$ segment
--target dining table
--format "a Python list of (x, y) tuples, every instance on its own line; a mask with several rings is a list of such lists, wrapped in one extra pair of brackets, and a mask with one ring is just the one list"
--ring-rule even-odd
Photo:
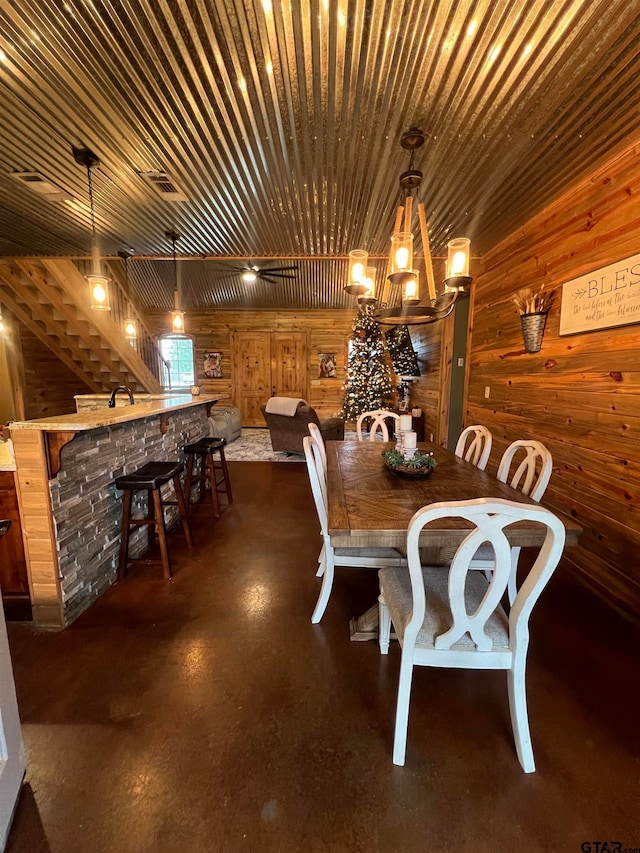
[[(427, 479), (407, 479), (388, 469), (381, 453), (396, 446), (394, 442), (329, 441), (327, 445), (327, 466), (328, 528), (331, 545), (335, 548), (406, 547), (408, 525), (416, 511), (432, 503), (460, 501), (478, 498), (503, 499), (536, 505), (536, 501), (435, 443), (420, 442), (417, 449), (433, 454), (437, 465)], [(451, 556), (472, 528), (471, 524), (461, 519), (444, 519), (422, 530), (419, 542), (423, 564), (445, 564), (444, 554)], [(504, 530), (512, 547), (541, 546), (547, 529), (540, 522), (518, 521)], [(350, 620), (351, 640), (377, 639), (378, 607), (377, 602), (362, 615)], [(576, 546), (582, 528), (575, 520), (553, 508), (553, 512), (564, 522), (566, 534), (565, 546)]]

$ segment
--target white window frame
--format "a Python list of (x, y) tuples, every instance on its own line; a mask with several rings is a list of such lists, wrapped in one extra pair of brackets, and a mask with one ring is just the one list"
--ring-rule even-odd
[(193, 337), (187, 334), (170, 332), (162, 335), (158, 338), (158, 346), (163, 357), (170, 365), (171, 360), (163, 350), (163, 341), (168, 340), (180, 340), (189, 341), (191, 345), (192, 365), (192, 374), (191, 381), (186, 384), (174, 384), (172, 377), (171, 366), (169, 369), (169, 383), (162, 382), (163, 390), (172, 391), (183, 391), (190, 390), (196, 383), (195, 349)]

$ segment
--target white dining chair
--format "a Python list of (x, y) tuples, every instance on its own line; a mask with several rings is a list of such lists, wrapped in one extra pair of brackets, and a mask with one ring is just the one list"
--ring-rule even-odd
[[(498, 479), (506, 483), (537, 501), (541, 500), (549, 482), (552, 471), (552, 456), (548, 449), (539, 441), (528, 439), (514, 441), (505, 451), (499, 465), (497, 475)], [(516, 459), (515, 472), (511, 476), (511, 469)]]
[[(504, 452), (498, 468), (497, 478), (537, 501), (542, 498), (549, 482), (552, 471), (552, 455), (543, 444), (535, 440), (526, 439), (513, 442)], [(483, 570), (488, 574), (493, 571), (494, 559), (491, 548), (484, 544), (472, 560), (472, 569)], [(517, 591), (517, 573), (521, 547), (512, 547), (511, 552), (512, 566), (507, 589), (509, 603), (513, 604)]]
[(303, 438), (303, 445), (312, 492), (320, 524), (323, 544), (319, 560), (322, 562), (322, 571), (317, 573), (322, 576), (322, 587), (311, 620), (315, 624), (320, 622), (326, 608), (332, 589), (335, 571), (335, 567), (355, 567), (379, 569), (386, 567), (406, 567), (407, 561), (400, 552), (393, 548), (332, 548), (328, 532), (328, 518), (327, 503), (321, 483), (321, 473), (312, 447), (313, 441), (310, 435)]
[[(316, 424), (310, 423), (308, 427), (312, 443), (311, 447), (316, 461), (316, 468), (319, 478), (325, 504), (327, 503), (327, 469), (326, 450), (323, 438), (319, 428)], [(318, 568), (316, 574), (317, 578), (323, 576), (325, 565), (325, 548), (323, 543), (318, 559)]]
[(326, 476), (327, 460), (325, 443), (320, 429), (318, 425), (314, 423), (310, 423), (308, 427), (310, 435), (316, 444), (321, 457), (322, 465), (325, 475), (326, 480)]
[(363, 423), (366, 419), (370, 419), (369, 433), (368, 440), (372, 442), (377, 440), (377, 433), (380, 432), (382, 436), (382, 441), (389, 441), (389, 430), (386, 422), (389, 418), (395, 421), (399, 421), (400, 416), (393, 412), (382, 409), (363, 413), (359, 416), (356, 423), (357, 441), (365, 441), (363, 433)]
[[(393, 753), (393, 762), (400, 766), (405, 762), (410, 693), (414, 666), (507, 670), (510, 713), (518, 758), (525, 772), (534, 772), (535, 766), (528, 720), (525, 677), (529, 632), (529, 618), (533, 607), (556, 567), (562, 554), (565, 538), (565, 526), (553, 513), (542, 507), (503, 500), (481, 498), (468, 501), (432, 504), (416, 512), (409, 523), (407, 539), (408, 572), (384, 569), (379, 572), (381, 594), (379, 599), (380, 647), (382, 655), (388, 652), (391, 622), (402, 646)], [(500, 605), (511, 571), (511, 549), (504, 530), (508, 525), (523, 520), (538, 522), (546, 527), (545, 539), (508, 615)], [(474, 526), (456, 552), (449, 569), (421, 567), (419, 551), (419, 537), (425, 525), (443, 518), (468, 521)], [(472, 570), (471, 560), (479, 544), (490, 541), (495, 553), (494, 570), (489, 577)]]
[(466, 461), (470, 462), (481, 470), (485, 470), (490, 454), (492, 443), (492, 434), (487, 428), (481, 425), (473, 425), (464, 429), (460, 435), (455, 450), (455, 455), (462, 458)]

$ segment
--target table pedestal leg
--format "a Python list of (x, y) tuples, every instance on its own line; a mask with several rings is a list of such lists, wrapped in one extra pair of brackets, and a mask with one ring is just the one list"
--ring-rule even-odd
[[(360, 616), (349, 619), (350, 637), (350, 641), (357, 641), (378, 640), (379, 616), (379, 609), (377, 602)], [(390, 639), (397, 639), (397, 635), (392, 631), (390, 635)]]

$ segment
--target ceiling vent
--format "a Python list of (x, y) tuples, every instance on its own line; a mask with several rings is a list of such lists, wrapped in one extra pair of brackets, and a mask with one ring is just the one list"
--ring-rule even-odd
[(140, 172), (141, 177), (150, 185), (159, 196), (168, 201), (189, 201), (184, 192), (179, 188), (173, 180), (166, 172), (159, 171)]
[(37, 172), (11, 172), (8, 176), (27, 186), (32, 190), (52, 202), (61, 202), (72, 198), (71, 194), (64, 191), (54, 184), (41, 174)]

